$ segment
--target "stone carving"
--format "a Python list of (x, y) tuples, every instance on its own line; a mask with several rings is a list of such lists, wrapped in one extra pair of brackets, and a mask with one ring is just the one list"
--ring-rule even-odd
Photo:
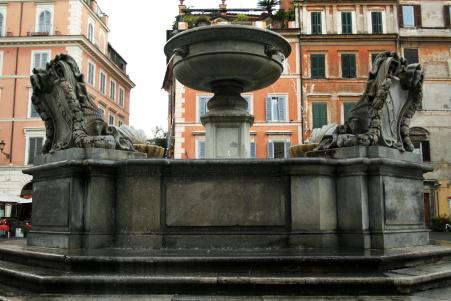
[(56, 151), (71, 148), (98, 148), (134, 151), (133, 145), (129, 138), (118, 127), (108, 126), (103, 119), (100, 111), (91, 99), (87, 92), (83, 77), (74, 59), (68, 55), (60, 54), (47, 65), (45, 70), (34, 69), (31, 78), (33, 90), (32, 103), (44, 122), (46, 129), (46, 139), (43, 149), (43, 153), (52, 153)]
[(344, 125), (338, 125), (331, 135), (325, 135), (316, 150), (324, 150), (333, 148), (360, 145), (365, 146), (378, 145), (395, 148), (401, 151), (413, 151), (414, 147), (409, 136), (409, 128), (412, 117), (421, 106), (423, 94), (422, 89), (424, 74), (419, 64), (412, 64), (408, 65), (406, 60), (394, 52), (383, 52), (378, 55), (369, 74), (369, 78), (365, 92), (358, 103), (352, 109), (349, 116)]

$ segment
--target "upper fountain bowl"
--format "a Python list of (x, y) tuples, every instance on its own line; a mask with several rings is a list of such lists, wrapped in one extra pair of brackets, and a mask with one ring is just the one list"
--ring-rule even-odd
[(173, 58), (173, 71), (176, 78), (183, 84), (194, 89), (213, 92), (216, 86), (225, 83), (234, 83), (240, 87), (241, 92), (247, 92), (263, 88), (275, 82), (280, 76), (283, 71), (283, 61), (290, 55), (291, 47), (288, 41), (277, 33), (267, 30), (249, 26), (227, 25), (198, 27), (178, 34), (170, 39), (165, 46), (164, 50), (166, 55)]

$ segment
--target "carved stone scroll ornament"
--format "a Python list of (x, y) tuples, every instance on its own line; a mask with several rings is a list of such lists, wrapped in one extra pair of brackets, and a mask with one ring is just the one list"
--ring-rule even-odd
[(129, 138), (117, 127), (110, 126), (103, 120), (101, 112), (90, 98), (86, 89), (83, 77), (74, 59), (70, 55), (60, 54), (47, 65), (45, 70), (34, 69), (31, 78), (33, 90), (32, 103), (44, 122), (46, 129), (46, 139), (43, 149), (43, 153), (51, 153), (58, 150), (73, 148), (101, 148), (134, 151), (133, 145)]
[(344, 125), (338, 125), (332, 135), (324, 136), (316, 150), (324, 150), (333, 148), (360, 145), (366, 146), (379, 145), (398, 149), (402, 151), (413, 151), (414, 147), (409, 136), (409, 128), (412, 117), (421, 106), (423, 96), (422, 87), (424, 76), (421, 66), (417, 64), (407, 65), (407, 61), (394, 52), (383, 52), (377, 56), (370, 73), (366, 89), (359, 102), (351, 109), (350, 114)]

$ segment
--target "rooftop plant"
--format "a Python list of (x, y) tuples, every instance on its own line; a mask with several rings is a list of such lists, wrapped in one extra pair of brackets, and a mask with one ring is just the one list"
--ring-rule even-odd
[(278, 0), (259, 0), (257, 4), (258, 6), (258, 7), (266, 9), (266, 11), (269, 13), (267, 14), (271, 16), (273, 15), (272, 12), (275, 6), (279, 5), (280, 3), (280, 1)]

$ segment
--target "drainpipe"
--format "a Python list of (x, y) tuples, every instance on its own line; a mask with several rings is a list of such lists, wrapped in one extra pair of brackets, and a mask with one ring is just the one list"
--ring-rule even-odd
[[(12, 164), (13, 156), (13, 144), (15, 128), (15, 119), (16, 103), (17, 81), (18, 71), (19, 51), (19, 47), (17, 47), (16, 50), (16, 58), (14, 78), (13, 93), (13, 102), (12, 123), (11, 133), (10, 146), (10, 155), (9, 159), (11, 165)], [(21, 2), (20, 19), (19, 32), (19, 36), (21, 36), (22, 32), (23, 9), (23, 2)]]

